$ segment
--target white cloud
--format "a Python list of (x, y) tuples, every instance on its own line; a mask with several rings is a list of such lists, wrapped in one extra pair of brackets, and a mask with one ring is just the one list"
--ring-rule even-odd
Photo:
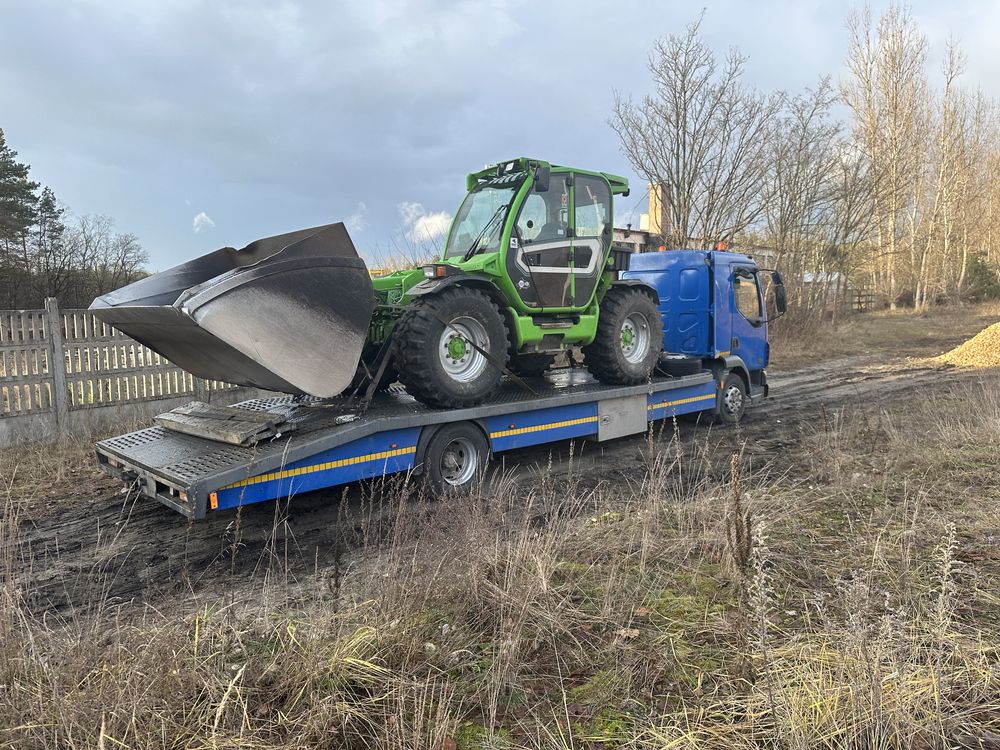
[(359, 232), (364, 230), (368, 225), (365, 219), (367, 211), (367, 205), (363, 202), (358, 202), (356, 209), (351, 215), (344, 220), (344, 223), (349, 232)]
[(193, 231), (196, 233), (200, 232), (205, 227), (211, 228), (215, 226), (215, 222), (203, 211), (194, 216), (193, 223)]
[(451, 221), (451, 215), (446, 212), (427, 212), (422, 204), (414, 202), (402, 202), (398, 208), (406, 228), (405, 235), (408, 240), (415, 243), (428, 243), (439, 239), (445, 235), (449, 228)]
[(428, 242), (441, 238), (448, 231), (451, 221), (451, 215), (446, 212), (435, 212), (420, 216), (415, 222), (411, 231), (407, 233), (407, 237), (414, 242)]
[(421, 203), (413, 202), (404, 202), (399, 204), (399, 212), (403, 219), (405, 225), (412, 226), (420, 216), (426, 213)]

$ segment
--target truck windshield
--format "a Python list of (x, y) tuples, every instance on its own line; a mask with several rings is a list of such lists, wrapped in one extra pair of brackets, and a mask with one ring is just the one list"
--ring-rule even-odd
[(460, 257), (468, 253), (476, 244), (476, 252), (493, 252), (499, 249), (500, 236), (507, 212), (521, 181), (513, 181), (508, 178), (501, 184), (487, 183), (478, 187), (468, 194), (460, 207), (452, 226), (446, 247), (445, 257)]

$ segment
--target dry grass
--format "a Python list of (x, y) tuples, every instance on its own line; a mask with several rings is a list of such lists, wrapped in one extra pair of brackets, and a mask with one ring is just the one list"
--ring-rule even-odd
[(648, 439), (645, 468), (626, 485), (578, 485), (571, 462), (548, 469), (528, 488), (501, 477), (470, 499), (424, 499), (400, 492), (387, 516), (363, 509), (340, 529), (350, 550), (336, 567), (294, 585), (265, 569), (218, 601), (102, 607), (71, 619), (32, 613), (14, 580), (23, 553), (17, 538), (19, 515), (34, 502), (23, 474), (5, 486), (6, 507), (0, 529), (0, 748), (478, 748), (989, 747), (1000, 736), (1000, 597), (996, 595), (1000, 565), (995, 549), (1000, 519), (995, 467), (1000, 460), (1000, 401), (991, 387), (979, 386), (917, 407), (844, 411), (821, 420), (794, 457), (795, 470), (781, 475), (747, 474), (747, 461), (714, 455), (706, 438), (681, 443), (669, 429)]
[(900, 310), (847, 315), (834, 322), (809, 318), (802, 320), (787, 316), (774, 322), (769, 328), (773, 365), (779, 369), (801, 365), (804, 361), (854, 355), (878, 355), (931, 356), (943, 353), (960, 341), (970, 337), (1000, 319), (1000, 303), (990, 302), (976, 305), (933, 308), (926, 311)]

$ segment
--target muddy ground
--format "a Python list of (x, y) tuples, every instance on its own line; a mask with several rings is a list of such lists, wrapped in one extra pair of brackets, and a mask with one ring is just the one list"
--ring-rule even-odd
[[(165, 507), (124, 494), (95, 469), (70, 478), (72, 485), (51, 487), (50, 503), (30, 503), (22, 514), (17, 534), (22, 576), (19, 583), (36, 613), (68, 617), (99, 607), (166, 607), (177, 599), (206, 598), (222, 593), (237, 595), (277, 561), (283, 576), (330, 582), (359, 562), (352, 559), (352, 532), (377, 533), (378, 524), (360, 522), (376, 513), (380, 497), (399, 496), (395, 488), (370, 483), (297, 497), (287, 504), (264, 503), (192, 523)], [(839, 409), (905, 409), (908, 402), (962, 389), (963, 384), (985, 381), (1000, 384), (1000, 370), (961, 370), (939, 366), (928, 359), (963, 341), (997, 319), (981, 310), (941, 316), (885, 316), (842, 329), (834, 347), (818, 339), (815, 352), (779, 355), (771, 374), (771, 399), (753, 408), (739, 427), (731, 430), (682, 423), (681, 444), (707, 446), (718, 459), (709, 470), (724, 474), (732, 451), (741, 451), (754, 473), (792, 474), (801, 455), (798, 442)], [(602, 444), (590, 443), (573, 446), (572, 468), (578, 488), (633, 480), (645, 469), (647, 437), (633, 437)], [(569, 443), (507, 453), (499, 467), (517, 483), (535, 483), (540, 472), (551, 472), (552, 481), (566, 481)], [(345, 512), (351, 518), (338, 526), (338, 517)]]

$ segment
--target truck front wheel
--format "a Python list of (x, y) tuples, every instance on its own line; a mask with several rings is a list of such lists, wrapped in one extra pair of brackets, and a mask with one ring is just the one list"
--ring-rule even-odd
[(605, 295), (600, 305), (596, 337), (592, 343), (583, 347), (587, 367), (593, 376), (602, 382), (615, 385), (634, 385), (647, 381), (656, 365), (662, 346), (663, 324), (656, 306), (652, 299), (642, 291), (628, 287), (612, 287)]
[(718, 421), (723, 424), (736, 424), (743, 418), (747, 407), (748, 399), (745, 383), (737, 373), (727, 372), (724, 377), (717, 399), (717, 406), (716, 410)]

